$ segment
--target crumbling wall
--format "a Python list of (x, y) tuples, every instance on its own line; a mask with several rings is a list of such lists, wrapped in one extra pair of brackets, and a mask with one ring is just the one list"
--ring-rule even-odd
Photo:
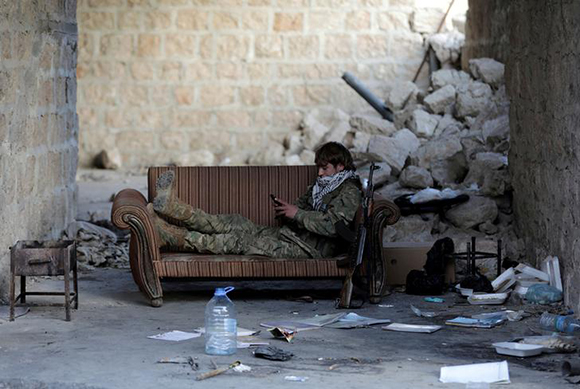
[(510, 122), (511, 131), (510, 172), (513, 180), (515, 213), (518, 228), (526, 243), (527, 258), (533, 263), (544, 259), (547, 254), (558, 255), (563, 271), (565, 301), (578, 312), (580, 284), (580, 231), (578, 225), (580, 218), (580, 105), (580, 49), (576, 37), (580, 36), (580, 1), (533, 1), (519, 0), (512, 2), (510, 17), (510, 44), (511, 52), (506, 68), (506, 78), (509, 95), (511, 99)]
[[(395, 80), (404, 81), (412, 79), (424, 55), (424, 37), (438, 28), (450, 0), (155, 0), (87, 0), (79, 3), (79, 64), (77, 74), (79, 80), (80, 160), (82, 165), (88, 165), (99, 151), (118, 149), (124, 167), (171, 163), (199, 165), (224, 163), (243, 164), (258, 149), (264, 148), (271, 140), (280, 141), (295, 128), (309, 109), (336, 107), (352, 113), (367, 104), (340, 79), (343, 71), (350, 71), (366, 83), (377, 95), (385, 95)], [(454, 14), (465, 13), (466, 1), (456, 0), (448, 21), (450, 26)], [(421, 79), (428, 83), (426, 65)]]
[(505, 63), (509, 55), (509, 27), (508, 18), (510, 7), (512, 2), (503, 0), (469, 0), (469, 8), (465, 28), (465, 42), (462, 53), (462, 66), (465, 71), (469, 68), (469, 60), (475, 58), (492, 58), (501, 62)]
[(75, 214), (76, 172), (78, 148), (77, 144), (78, 122), (76, 112), (76, 53), (77, 47), (76, 0), (51, 1), (39, 0), (20, 0), (16, 1), (0, 1), (0, 225), (2, 229), (0, 236), (0, 299), (6, 298), (8, 292), (9, 266), (9, 247), (18, 240), (57, 238)]

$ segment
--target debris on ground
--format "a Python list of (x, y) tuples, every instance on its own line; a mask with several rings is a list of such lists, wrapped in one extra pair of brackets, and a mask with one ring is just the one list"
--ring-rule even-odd
[(525, 357), (536, 356), (542, 353), (544, 349), (544, 347), (540, 345), (525, 344), (514, 342), (498, 342), (492, 344), (498, 354), (505, 355), (520, 357)]
[(297, 331), (292, 330), (280, 327), (274, 327), (268, 329), (268, 332), (270, 332), (274, 338), (281, 339), (283, 339), (290, 343), (293, 341), (295, 335), (296, 335)]
[(463, 384), (480, 382), (487, 383), (510, 383), (508, 365), (507, 361), (500, 362), (496, 362), (476, 364), (452, 366), (446, 366), (441, 368), (440, 375), (440, 381), (444, 383), (463, 383)]
[(463, 327), (480, 328), (485, 328), (487, 329), (492, 328), (502, 323), (503, 323), (504, 319), (498, 318), (477, 319), (464, 317), (459, 316), (453, 319), (447, 320), (445, 322), (446, 325)]
[(437, 313), (430, 311), (423, 311), (411, 304), (410, 307), (414, 314), (419, 317), (423, 317), (432, 318), (437, 316)]
[(226, 367), (218, 368), (215, 369), (211, 371), (198, 375), (195, 379), (199, 381), (214, 377), (216, 376), (224, 373), (231, 369), (233, 369), (238, 366), (241, 365), (241, 361), (235, 361), (235, 362)]
[(397, 323), (393, 323), (387, 326), (383, 326), (382, 329), (385, 330), (401, 332), (424, 333), (432, 333), (437, 331), (441, 329), (442, 327), (438, 325), (421, 325), (409, 324)]
[(310, 377), (296, 376), (285, 376), (284, 379), (288, 381), (303, 382), (307, 381), (309, 378)]
[(196, 358), (190, 356), (186, 357), (179, 357), (167, 358), (163, 358), (157, 361), (157, 363), (164, 364), (187, 364), (191, 366), (192, 370), (198, 370), (199, 366), (199, 364), (194, 360), (198, 358)]
[(255, 349), (254, 352), (255, 357), (278, 361), (287, 361), (291, 359), (294, 355), (294, 354), (285, 351), (279, 348), (271, 346), (262, 346)]
[(191, 333), (189, 332), (185, 332), (177, 330), (172, 331), (149, 336), (146, 338), (160, 340), (172, 341), (176, 342), (190, 339), (200, 337), (202, 333), (195, 332)]
[(249, 366), (245, 365), (241, 363), (239, 365), (234, 367), (233, 370), (240, 373), (243, 373), (251, 371), (253, 369)]

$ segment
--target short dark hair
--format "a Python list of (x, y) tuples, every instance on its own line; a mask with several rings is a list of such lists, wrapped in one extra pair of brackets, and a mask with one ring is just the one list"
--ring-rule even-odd
[(338, 164), (342, 164), (346, 170), (356, 170), (351, 153), (349, 151), (345, 146), (340, 143), (336, 142), (328, 142), (316, 149), (315, 158), (315, 164), (318, 166), (323, 166), (329, 163), (336, 167)]

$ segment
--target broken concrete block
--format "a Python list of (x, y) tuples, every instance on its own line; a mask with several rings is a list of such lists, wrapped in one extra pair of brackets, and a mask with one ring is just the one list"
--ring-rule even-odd
[(467, 162), (463, 153), (463, 149), (460, 140), (454, 136), (449, 136), (435, 139), (422, 145), (411, 157), (411, 161), (416, 165), (425, 168), (430, 171), (433, 179), (440, 184), (448, 184), (462, 182), (467, 172)]
[(465, 34), (455, 31), (448, 32), (435, 34), (429, 37), (428, 42), (435, 52), (438, 59), (441, 64), (454, 63), (458, 61), (465, 41)]
[(490, 58), (480, 58), (478, 59), (473, 59), (469, 60), (469, 65), (470, 71), (474, 78), (479, 79), (495, 88), (497, 88), (504, 83), (505, 65)]
[(498, 227), (490, 221), (489, 220), (479, 225), (478, 230), (488, 235), (492, 235), (497, 233), (498, 231)]
[(393, 170), (393, 174), (398, 175), (404, 166), (408, 156), (419, 148), (420, 143), (417, 137), (408, 129), (401, 129), (391, 137), (388, 137), (380, 135), (373, 136), (369, 144), (369, 153), (373, 153), (381, 157), (381, 159), (389, 164)]
[(294, 154), (294, 155), (287, 156), (284, 161), (284, 164), (289, 166), (300, 165), (304, 165), (299, 155)]
[(285, 150), (283, 145), (277, 142), (269, 142), (265, 147), (261, 148), (255, 154), (251, 155), (248, 161), (249, 165), (279, 165), (283, 163), (284, 159), (283, 155)]
[(409, 215), (399, 219), (397, 223), (397, 228), (388, 228), (384, 230), (383, 241), (386, 242), (395, 242), (399, 241), (404, 242), (432, 242), (433, 240), (431, 234), (436, 218), (427, 216), (427, 220), (425, 220), (419, 215)]
[(367, 115), (353, 115), (349, 121), (351, 128), (357, 132), (362, 132), (367, 133), (373, 135), (381, 135), (390, 136), (396, 132), (396, 128), (394, 124), (389, 121), (375, 116)]
[(302, 139), (304, 147), (311, 150), (315, 149), (322, 141), (323, 138), (330, 129), (318, 121), (317, 117), (319, 112), (316, 110), (308, 114), (303, 120), (300, 125), (303, 131), (303, 137)]
[(485, 122), (482, 127), (482, 132), (483, 138), (487, 145), (491, 147), (494, 151), (503, 152), (509, 148), (509, 137), (510, 133), (509, 120), (509, 115), (503, 115)]
[[(181, 154), (176, 163), (180, 166), (211, 166), (215, 165), (216, 157), (211, 151), (203, 149), (204, 150), (195, 150), (188, 153)], [(279, 145), (282, 147), (278, 150), (281, 152), (280, 157), (284, 151), (283, 145)]]
[[(391, 168), (388, 164), (383, 162), (375, 163), (380, 168), (373, 172), (373, 183), (375, 187), (379, 187), (384, 185), (388, 180), (391, 174)], [(368, 180), (370, 171), (370, 164), (365, 164), (364, 166), (358, 167), (356, 171), (360, 178), (362, 183), (363, 180)]]
[(402, 187), (398, 181), (387, 185), (386, 185), (374, 192), (378, 195), (387, 199), (393, 200), (398, 197), (405, 194), (414, 193), (415, 190), (403, 187)]
[(401, 173), (399, 178), (399, 182), (402, 186), (412, 188), (422, 189), (433, 186), (433, 179), (429, 171), (424, 168), (416, 166), (407, 166)]
[(414, 99), (419, 91), (418, 87), (414, 83), (410, 81), (395, 83), (392, 88), (386, 101), (388, 107), (395, 111), (402, 109), (406, 105), (409, 100)]
[(504, 194), (506, 190), (510, 188), (510, 181), (507, 169), (507, 157), (497, 153), (484, 152), (476, 154), (475, 160), (471, 161), (469, 167), (469, 171), (464, 181), (465, 185), (477, 184), (482, 194), (493, 197), (500, 196)]
[(313, 165), (315, 160), (315, 152), (311, 150), (303, 150), (301, 154), (299, 155), (301, 160), (303, 164), (308, 165)]
[(432, 136), (438, 124), (439, 120), (439, 116), (430, 114), (420, 109), (416, 109), (413, 113), (410, 120), (409, 125), (410, 129), (418, 136), (428, 138)]
[(455, 102), (456, 94), (455, 88), (451, 85), (447, 85), (426, 96), (423, 102), (432, 113), (439, 114), (444, 113), (449, 106)]
[(498, 214), (497, 204), (492, 200), (488, 198), (480, 196), (471, 196), (469, 200), (465, 203), (460, 204), (452, 208), (445, 213), (445, 217), (455, 226), (462, 229), (467, 229), (475, 227), (487, 221), (493, 222), (496, 218)]
[(301, 152), (303, 148), (302, 141), (302, 133), (299, 131), (293, 131), (285, 137), (283, 144), (286, 149), (286, 155), (290, 155), (297, 154)]
[(456, 108), (458, 117), (462, 118), (468, 116), (476, 117), (481, 112), (485, 111), (491, 103), (492, 91), (489, 85), (478, 81), (474, 81), (468, 84), (463, 84), (457, 87), (457, 95)]
[(463, 124), (455, 119), (451, 114), (445, 114), (439, 121), (437, 128), (435, 129), (434, 136), (435, 138), (439, 137), (448, 136), (456, 136), (461, 132), (463, 128)]
[(438, 89), (443, 87), (447, 85), (451, 85), (456, 88), (461, 85), (467, 84), (472, 80), (470, 75), (466, 72), (460, 71), (453, 69), (442, 69), (432, 73), (431, 78), (431, 83), (434, 89)]
[(103, 150), (95, 156), (94, 161), (94, 166), (101, 169), (105, 169), (116, 170), (122, 167), (122, 158), (121, 154), (118, 149), (114, 148), (109, 150)]
[(342, 121), (335, 124), (323, 138), (322, 144), (328, 142), (342, 142), (347, 133), (351, 128), (348, 121)]
[(368, 133), (364, 132), (358, 132), (354, 134), (354, 137), (352, 141), (352, 146), (356, 151), (363, 152), (367, 152), (368, 150), (369, 143), (372, 137), (372, 135)]

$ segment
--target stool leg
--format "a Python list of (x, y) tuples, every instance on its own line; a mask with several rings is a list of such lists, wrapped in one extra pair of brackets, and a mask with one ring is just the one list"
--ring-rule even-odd
[(75, 257), (73, 264), (73, 283), (75, 296), (75, 300), (74, 309), (78, 309), (79, 301), (78, 283), (77, 266), (76, 259)]
[(68, 258), (64, 259), (64, 273), (65, 301), (66, 321), (70, 321), (71, 319), (70, 308), (70, 260), (71, 259)]
[(9, 319), (10, 321), (14, 321), (14, 317), (15, 311), (14, 313), (15, 303), (15, 282), (14, 265), (12, 260), (11, 262), (11, 269), (10, 286), (9, 284), (10, 292), (10, 315)]
[(21, 291), (20, 292), (20, 301), (22, 304), (26, 303), (26, 278), (25, 276), (21, 276), (20, 279), (21, 279), (20, 286)]

